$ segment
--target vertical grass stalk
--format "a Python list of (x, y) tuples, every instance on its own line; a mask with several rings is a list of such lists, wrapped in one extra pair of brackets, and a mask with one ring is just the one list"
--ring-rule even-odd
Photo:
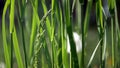
[(84, 57), (85, 49), (85, 39), (87, 36), (88, 24), (89, 24), (90, 14), (92, 6), (92, 0), (89, 0), (87, 6), (87, 8), (85, 12), (85, 17), (84, 19), (83, 17), (84, 21), (85, 22), (81, 23), (82, 31), (82, 54), (81, 67), (84, 68), (85, 63), (84, 60), (85, 55)]
[(5, 23), (5, 17), (7, 9), (8, 8), (10, 4), (10, 0), (6, 0), (6, 2), (3, 10), (2, 21), (2, 31), (3, 41), (4, 55), (5, 58), (6, 68), (11, 68), (11, 62), (9, 50), (7, 42), (6, 29), (5, 25), (6, 21)]
[(13, 56), (13, 51), (12, 53), (13, 49), (13, 43), (12, 39), (13, 41), (12, 35), (14, 24), (14, 12), (15, 0), (11, 0), (10, 11), (10, 34), (11, 38), (10, 36), (11, 40), (11, 57), (10, 55), (11, 59), (11, 68), (12, 68), (13, 64), (13, 61), (12, 63), (13, 60), (12, 61)]
[(21, 33), (22, 39), (22, 43), (24, 55), (25, 63), (25, 67), (28, 68), (28, 66), (27, 55), (26, 50), (25, 42), (24, 29), (24, 22), (25, 24), (24, 20), (25, 22), (24, 16), (26, 5), (24, 0), (22, 0), (22, 5), (20, 1), (21, 0), (18, 0), (19, 13), (18, 20), (19, 18), (21, 32), (22, 34)]
[(54, 18), (55, 6), (55, 1), (57, 0), (52, 0), (51, 9), (52, 9), (51, 14), (51, 39), (50, 39), (52, 46), (52, 64), (53, 62), (52, 67), (53, 68), (55, 67), (55, 53), (54, 55), (55, 51), (54, 53), (55, 49), (54, 40), (53, 42), (54, 38), (54, 30), (55, 28), (54, 23), (55, 25)]
[(67, 0), (65, 2), (65, 9), (64, 7), (65, 13), (65, 20), (67, 28), (67, 32), (70, 42), (70, 49), (71, 47), (70, 52), (71, 50), (70, 55), (70, 68), (78, 68), (79, 66), (77, 54), (74, 40), (73, 39), (72, 25), (71, 23), (70, 16), (70, 2), (71, 1)]
[(62, 15), (60, 4), (57, 2), (56, 13), (57, 20), (58, 24), (58, 31), (61, 31), (59, 32), (58, 33), (59, 37), (58, 35), (59, 40), (58, 49), (58, 55), (57, 53), (58, 58), (57, 56), (58, 62), (58, 67), (63, 68), (62, 57), (62, 42), (63, 28), (63, 24), (61, 23), (63, 23), (61, 19)]
[(111, 18), (111, 39), (112, 51), (112, 67), (114, 67), (114, 56), (115, 58), (114, 51), (115, 51), (114, 48), (115, 44), (114, 46), (114, 29), (113, 18)]
[(17, 63), (19, 68), (24, 68), (23, 62), (22, 59), (20, 52), (18, 41), (16, 31), (15, 26), (13, 32), (12, 38), (13, 36), (13, 45), (15, 53), (16, 59), (17, 59)]
[[(118, 15), (117, 11), (116, 0), (114, 0), (114, 6), (115, 18), (114, 17), (115, 21), (115, 30), (116, 34), (115, 37), (116, 35), (115, 39), (116, 43), (115, 41), (116, 45), (116, 48), (115, 46), (116, 49), (113, 49), (116, 51), (117, 50), (117, 54), (119, 55), (114, 55), (118, 57), (114, 57), (115, 63), (114, 61), (115, 67), (119, 67), (120, 65), (120, 57), (119, 59), (120, 55), (119, 50), (120, 52), (119, 47), (120, 49), (120, 41), (119, 43), (120, 37), (120, 32), (119, 28)], [(116, 59), (115, 60), (115, 58), (116, 58)]]
[(13, 41), (12, 40), (13, 40), (12, 36), (12, 32), (10, 35), (11, 39), (11, 51), (10, 50), (11, 54), (11, 57), (10, 55), (11, 61), (11, 68), (13, 68)]
[(104, 28), (103, 25), (104, 27), (103, 22), (103, 17), (102, 6), (102, 2), (103, 1), (99, 0), (96, 2), (96, 16), (98, 29), (99, 36), (99, 40), (102, 39), (100, 45), (100, 58), (101, 66), (100, 64), (101, 68), (104, 68), (103, 64), (104, 66), (102, 58), (103, 54), (102, 55), (103, 51), (103, 45), (104, 41), (103, 43), (104, 32)]
[[(37, 14), (37, 8), (38, 8), (38, 4), (37, 4), (38, 3), (38, 0), (36, 0), (34, 3), (35, 3), (35, 6), (33, 7), (33, 4), (32, 7), (33, 7), (33, 16), (32, 16), (32, 29), (31, 29), (31, 34), (30, 34), (30, 43), (29, 43), (30, 46), (29, 46), (29, 66), (32, 66), (30, 64), (32, 62), (31, 59), (33, 55), (34, 47), (33, 44), (35, 39), (35, 35), (36, 35), (36, 29), (37, 29), (37, 18), (36, 18), (36, 14)], [(32, 2), (31, 3), (32, 4)], [(35, 9), (36, 9), (36, 10)], [(35, 12), (36, 11), (36, 12)]]

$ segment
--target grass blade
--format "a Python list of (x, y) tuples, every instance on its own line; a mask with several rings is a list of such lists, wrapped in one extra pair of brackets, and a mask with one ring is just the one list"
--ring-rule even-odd
[(18, 68), (24, 68), (23, 62), (22, 59), (20, 52), (18, 41), (16, 33), (16, 30), (14, 26), (13, 37), (12, 35), (13, 39), (13, 45), (15, 53), (15, 55), (17, 60), (18, 66)]
[(17, 4), (18, 9), (16, 9), (18, 13), (17, 17), (18, 19), (18, 23), (20, 28), (22, 40), (22, 45), (24, 54), (25, 66), (27, 68), (28, 68), (28, 59), (27, 55), (25, 41), (26, 43), (25, 38), (25, 36), (24, 33), (25, 35), (24, 30), (24, 26), (23, 26), (25, 22), (24, 16), (25, 12), (26, 5), (21, 4), (21, 1), (19, 0), (17, 2), (18, 6)]
[(13, 50), (12, 52), (13, 48), (13, 43), (12, 39), (13, 41), (12, 35), (14, 24), (14, 12), (15, 4), (15, 0), (11, 0), (10, 4), (11, 2), (10, 7), (10, 29), (11, 41), (11, 68), (12, 68), (13, 62), (12, 63), (13, 54)]
[(63, 18), (64, 18), (62, 14), (63, 14), (62, 11), (61, 7), (59, 7), (60, 9), (59, 8), (60, 13), (59, 11), (60, 15), (59, 14), (60, 18), (59, 16), (60, 20), (60, 32), (61, 30), (60, 34), (61, 32), (60, 36), (61, 34), (61, 38), (62, 52), (62, 58), (63, 68), (68, 68), (69, 66), (68, 60), (67, 57), (68, 59), (67, 51), (67, 47), (66, 43), (67, 45), (66, 40), (67, 42), (66, 37), (67, 39), (66, 32), (66, 23), (63, 23)]
[[(33, 13), (32, 24), (32, 28), (30, 37), (30, 41), (29, 54), (29, 59), (30, 61), (33, 54), (33, 45), (36, 33), (36, 28), (37, 30), (36, 26), (37, 28), (37, 21), (36, 21), (38, 18), (36, 20), (37, 10), (38, 5), (36, 4), (35, 7), (32, 5), (33, 9)], [(38, 2), (38, 0), (36, 0), (35, 3), (39, 3)]]
[(52, 45), (52, 68), (54, 68), (56, 63), (55, 62), (55, 46), (54, 43), (55, 45), (54, 38), (54, 32), (55, 28), (54, 24), (55, 24), (54, 18), (55, 6), (55, 1), (57, 0), (52, 0), (51, 9), (52, 9), (51, 14), (51, 36), (50, 40)]
[[(48, 48), (45, 42), (45, 45), (43, 50), (44, 50), (45, 58), (46, 59), (49, 68), (50, 67), (51, 68), (52, 67), (51, 58), (49, 53)], [(46, 41), (45, 41), (46, 42)]]
[[(49, 38), (51, 38), (51, 32), (50, 21), (48, 17), (46, 19), (46, 25)], [(42, 0), (42, 3), (41, 1), (43, 8), (44, 14), (47, 13), (48, 9), (47, 11), (47, 8), (45, 4), (46, 4), (45, 1), (46, 0)]]
[[(61, 29), (61, 25), (60, 22), (61, 24), (60, 17), (60, 11), (62, 10), (57, 9), (60, 7), (59, 4), (57, 1), (58, 6), (57, 4), (56, 10), (56, 14), (58, 25), (59, 23), (58, 30), (59, 31), (58, 34), (59, 41), (58, 48), (58, 54), (57, 52), (58, 60), (58, 66), (61, 68), (63, 68), (62, 57), (62, 40), (61, 33), (62, 33)], [(60, 8), (60, 9), (61, 9), (62, 8)], [(59, 32), (60, 32), (60, 33), (59, 34)]]
[(114, 48), (115, 44), (114, 46), (114, 29), (113, 22), (113, 18), (111, 18), (111, 40), (112, 52), (112, 67), (114, 67), (114, 56), (115, 58), (114, 53), (115, 53), (114, 50), (115, 52)]
[(113, 3), (111, 3), (113, 7), (114, 11), (113, 10), (114, 14), (114, 20), (113, 25), (115, 21), (115, 26), (114, 26), (116, 30), (116, 34), (115, 37), (116, 35), (116, 40), (114, 42), (114, 47), (113, 45), (114, 49), (114, 58), (112, 58), (113, 62), (115, 68), (120, 67), (120, 58), (119, 60), (120, 55), (119, 51), (120, 45), (120, 41), (119, 43), (120, 38), (120, 34), (119, 25), (119, 20), (118, 22), (119, 17), (118, 14), (119, 14), (117, 10), (118, 9), (117, 2), (116, 0), (112, 0)]
[(95, 55), (96, 51), (97, 51), (99, 46), (101, 42), (101, 40), (100, 40), (95, 48), (89, 61), (87, 65), (87, 68), (89, 68), (89, 67), (91, 64)]
[(15, 6), (14, 8), (15, 4), (15, 0), (11, 0), (11, 4), (10, 13), (10, 33), (12, 33), (12, 32), (14, 28), (13, 29), (14, 25), (14, 10)]
[(92, 0), (89, 0), (88, 2), (86, 11), (84, 21), (81, 25), (82, 29), (82, 54), (81, 67), (84, 68), (85, 62), (84, 64), (84, 59), (85, 55), (84, 57), (85, 50), (84, 47), (85, 49), (85, 39), (87, 36), (87, 31), (90, 17), (90, 14), (92, 6)]
[(76, 0), (73, 0), (72, 9), (72, 14), (75, 8)]
[(65, 9), (64, 7), (65, 13), (65, 20), (67, 28), (67, 32), (70, 42), (70, 49), (71, 47), (70, 52), (71, 50), (70, 57), (70, 68), (74, 68), (72, 67), (78, 68), (79, 66), (77, 54), (74, 40), (73, 39), (72, 27), (70, 19), (70, 2), (71, 1), (67, 0), (65, 2)]
[(11, 68), (11, 64), (10, 66), (11, 62), (10, 64), (11, 59), (10, 61), (10, 55), (8, 47), (7, 41), (6, 37), (7, 39), (6, 35), (5, 22), (5, 16), (7, 9), (10, 4), (10, 0), (6, 0), (6, 2), (3, 10), (2, 21), (2, 31), (3, 41), (4, 53), (6, 65), (6, 68)]
[(104, 44), (103, 51), (102, 60), (105, 61), (106, 51), (107, 41), (107, 37), (106, 30), (105, 28), (104, 39)]
[(102, 39), (101, 43), (100, 44), (100, 58), (101, 66), (100, 64), (101, 68), (104, 68), (104, 64), (102, 59), (103, 53), (103, 43), (104, 31), (103, 18), (102, 5), (102, 1), (100, 0), (98, 0), (96, 4), (96, 19), (98, 27), (99, 36), (99, 40)]
[(86, 37), (88, 26), (90, 17), (90, 13), (92, 8), (92, 0), (90, 0), (89, 2), (88, 0), (87, 8), (84, 21), (84, 33), (85, 37)]
[[(19, 68), (23, 68), (24, 67), (23, 64), (20, 52), (19, 47), (19, 46), (16, 33), (16, 29), (14, 27), (14, 12), (15, 0), (11, 0), (11, 4), (10, 13), (10, 32), (12, 36), (14, 47), (16, 57), (18, 65)], [(14, 32), (12, 31), (15, 30)], [(25, 59), (26, 59), (26, 58), (25, 57)]]

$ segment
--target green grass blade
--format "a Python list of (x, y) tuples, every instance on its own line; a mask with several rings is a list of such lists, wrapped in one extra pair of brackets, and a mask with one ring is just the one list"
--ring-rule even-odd
[(87, 34), (87, 31), (89, 22), (91, 9), (92, 9), (92, 0), (88, 1), (88, 3), (87, 8), (84, 21), (84, 26), (83, 24), (84, 28), (84, 34), (86, 38)]
[(77, 1), (76, 2), (76, 18), (78, 30), (77, 31), (79, 34), (81, 30), (81, 25), (80, 27), (82, 18), (82, 13), (80, 12), (82, 12), (80, 3)]
[(59, 26), (58, 29), (59, 37), (59, 41), (58, 54), (58, 64), (60, 68), (69, 68), (68, 57), (67, 52), (66, 39), (66, 27), (65, 29), (66, 24), (64, 23), (63, 22), (63, 17), (62, 13), (63, 15), (62, 10), (60, 4), (61, 3), (57, 3), (56, 12), (56, 16), (58, 21), (57, 21)]
[[(29, 54), (29, 60), (30, 60), (33, 54), (33, 45), (35, 37), (36, 31), (37, 27), (36, 29), (37, 25), (37, 20), (39, 17), (36, 19), (37, 11), (38, 10), (36, 10), (38, 5), (33, 6), (33, 5), (32, 3), (33, 11), (32, 24), (32, 28), (30, 37), (30, 41)], [(36, 0), (35, 3), (39, 2)]]
[(85, 56), (84, 55), (85, 51), (84, 47), (85, 49), (85, 39), (87, 36), (88, 24), (89, 24), (90, 14), (92, 6), (92, 0), (89, 0), (87, 6), (86, 13), (85, 14), (84, 23), (81, 24), (82, 30), (82, 54), (81, 67), (84, 68), (84, 64), (85, 66), (84, 62), (84, 58)]
[[(10, 19), (9, 17), (10, 21), (10, 28), (11, 40), (11, 51), (13, 47), (13, 45), (12, 38), (13, 40), (12, 35), (12, 33), (14, 25), (14, 12), (15, 0), (11, 0), (10, 9)], [(12, 50), (11, 53), (11, 62), (13, 57), (12, 56)], [(10, 63), (12, 64), (12, 62)], [(13, 65), (11, 65), (11, 66), (12, 66)]]
[(98, 27), (99, 36), (99, 40), (102, 39), (102, 40), (100, 44), (100, 60), (101, 66), (100, 64), (101, 68), (104, 68), (104, 61), (102, 60), (103, 52), (103, 45), (104, 41), (103, 43), (104, 34), (104, 30), (103, 19), (103, 15), (102, 6), (102, 2), (103, 1), (99, 0), (96, 2), (96, 19)]
[[(61, 24), (62, 22), (61, 21), (60, 18), (61, 18), (61, 8), (59, 6), (58, 2), (57, 3), (58, 4), (56, 8), (56, 17), (57, 17), (57, 22), (58, 22), (58, 30), (59, 32), (58, 32), (58, 38), (59, 38), (59, 46), (58, 46), (58, 53), (57, 56), (58, 56), (58, 65), (60, 68), (63, 68), (63, 63), (62, 63), (62, 38), (61, 35), (63, 32), (62, 32), (62, 28), (61, 27), (63, 27), (63, 26), (61, 26), (62, 24)], [(59, 9), (58, 8), (59, 8)], [(59, 9), (60, 9), (60, 10)]]
[(112, 52), (112, 67), (114, 67), (114, 56), (115, 58), (114, 53), (114, 45), (115, 47), (114, 42), (114, 27), (113, 22), (113, 18), (111, 18), (111, 40)]
[(72, 9), (72, 14), (74, 10), (75, 9), (76, 1), (77, 0), (73, 0)]
[(25, 66), (27, 68), (28, 68), (28, 62), (27, 57), (28, 59), (27, 55), (26, 48), (25, 42), (26, 44), (25, 37), (24, 33), (25, 34), (24, 32), (25, 30), (24, 31), (24, 26), (23, 26), (25, 22), (25, 17), (24, 19), (25, 13), (26, 4), (25, 3), (23, 4), (22, 2), (22, 5), (20, 0), (18, 0), (17, 4), (18, 2), (18, 11), (16, 12), (20, 13), (18, 15), (19, 22), (18, 20), (20, 29), (21, 32), (22, 40), (22, 45), (24, 54)]
[(43, 51), (44, 49), (45, 58), (47, 62), (49, 68), (50, 67), (51, 68), (52, 67), (51, 58), (49, 53), (48, 48), (46, 44), (46, 40), (45, 43), (45, 45)]
[[(50, 24), (50, 20), (47, 16), (46, 21), (46, 25), (49, 38), (51, 38), (51, 29)], [(48, 10), (47, 9), (46, 5), (44, 4), (46, 4), (45, 1), (46, 0), (42, 0), (42, 3), (41, 1), (43, 8), (44, 14), (47, 13)]]
[[(21, 28), (22, 32), (21, 30), (22, 34), (22, 41), (24, 54), (25, 64), (26, 68), (28, 68), (27, 58), (27, 54), (26, 50), (25, 41), (24, 31), (24, 27), (25, 26), (21, 25)], [(20, 22), (23, 24), (25, 22)]]
[(87, 65), (87, 68), (89, 68), (89, 67), (91, 64), (94, 58), (95, 54), (98, 49), (99, 46), (101, 42), (101, 40), (100, 40), (95, 48), (89, 61)]
[(56, 60), (55, 55), (55, 46), (54, 33), (55, 28), (54, 24), (55, 24), (54, 18), (55, 6), (55, 1), (57, 0), (52, 0), (51, 9), (52, 9), (51, 14), (51, 36), (50, 40), (52, 45), (52, 68), (53, 68), (56, 66), (55, 63), (56, 65), (55, 58)]
[[(25, 32), (24, 28), (25, 18), (24, 19), (25, 14), (25, 10), (27, 6), (25, 6), (27, 5), (20, 2), (22, 1), (19, 0), (15, 3), (17, 3), (15, 6), (16, 10), (14, 10), (18, 12), (18, 13), (14, 15), (17, 15), (18, 23), (18, 24), (20, 28), (21, 35), (22, 39), (22, 45), (24, 54), (25, 66), (27, 68), (28, 68), (28, 59), (26, 50), (26, 46), (25, 43), (26, 45), (25, 37), (24, 33), (25, 35), (24, 30)], [(16, 7), (17, 5), (17, 9)]]
[(113, 17), (114, 13), (115, 5), (115, 1), (113, 0), (109, 0), (108, 3), (110, 12), (112, 15)]
[(65, 26), (63, 31), (62, 38), (62, 58), (63, 64), (63, 68), (69, 68), (69, 62), (68, 61), (70, 60), (68, 60), (67, 47), (67, 42), (66, 44), (67, 40), (66, 41), (67, 37), (66, 34), (67, 36), (67, 34)]
[(66, 28), (64, 23), (63, 25), (63, 21), (62, 17), (63, 19), (62, 12), (60, 9), (60, 14), (61, 26), (61, 35), (62, 41), (61, 39), (62, 43), (62, 58), (63, 64), (63, 68), (68, 68), (69, 67), (68, 58), (67, 50), (67, 46), (66, 43), (67, 45), (66, 40), (67, 42), (66, 37), (67, 39), (66, 32)]
[[(25, 41), (24, 31), (23, 28), (25, 26), (22, 25), (24, 21), (21, 21), (21, 20), (20, 16), (17, 16), (19, 25), (20, 28), (19, 28), (21, 32), (22, 40), (22, 45), (24, 54), (25, 66), (27, 68), (28, 68), (28, 59), (26, 50)], [(11, 39), (13, 39), (12, 37)]]
[(73, 39), (72, 25), (71, 23), (70, 16), (70, 0), (66, 0), (65, 3), (65, 9), (64, 7), (65, 13), (65, 20), (67, 28), (67, 32), (70, 42), (70, 46), (71, 50), (69, 51), (71, 51), (70, 56), (70, 68), (74, 68), (72, 67), (78, 68), (79, 66), (78, 59), (76, 51), (75, 43)]
[(35, 37), (37, 24), (36, 22), (35, 15), (33, 15), (32, 28), (30, 37), (30, 41), (29, 54), (29, 59), (30, 59), (33, 53), (32, 54), (33, 50), (33, 44)]
[[(106, 55), (107, 57), (106, 53), (107, 55), (107, 47), (106, 49), (107, 45), (107, 35), (106, 30), (107, 32), (106, 28), (104, 28), (104, 32), (103, 39), (103, 50), (102, 55), (103, 67), (105, 67), (106, 63), (105, 65), (106, 59)], [(106, 24), (106, 20), (104, 23)]]
[(10, 11), (10, 33), (12, 33), (14, 25), (14, 10), (15, 6), (14, 8), (15, 4), (15, 0), (11, 0), (11, 4)]
[(102, 2), (103, 1), (99, 0), (99, 5), (98, 3), (99, 7), (99, 11), (100, 9), (99, 14), (99, 18), (101, 27), (103, 30), (103, 25), (104, 27), (103, 22), (103, 17), (102, 6)]
[[(114, 18), (115, 26), (114, 25), (116, 32), (115, 36), (116, 36), (114, 43), (114, 62), (113, 60), (114, 64), (114, 67), (119, 67), (120, 65), (120, 57), (119, 59), (120, 55), (119, 51), (120, 45), (120, 41), (119, 43), (120, 37), (120, 33), (119, 24), (118, 17), (119, 19), (117, 8), (117, 3), (116, 2), (118, 1), (114, 0), (113, 0), (114, 2), (113, 1), (114, 5), (114, 16), (115, 14)], [(114, 23), (113, 22), (113, 24), (114, 24)]]
[(6, 65), (6, 68), (11, 68), (10, 61), (10, 56), (8, 46), (7, 41), (6, 37), (7, 39), (6, 35), (5, 22), (5, 16), (7, 9), (10, 4), (10, 0), (6, 0), (6, 2), (3, 10), (2, 21), (2, 30), (3, 42), (4, 53)]
[(13, 34), (12, 38), (13, 36), (13, 44), (15, 55), (17, 60), (18, 68), (24, 68), (23, 62), (22, 59), (20, 52), (18, 41), (16, 33), (16, 30), (14, 26), (14, 30), (12, 36)]
[(57, 0), (52, 0), (51, 9), (52, 9), (51, 14), (51, 41), (53, 41), (54, 37), (54, 28), (55, 30), (54, 22), (55, 24), (54, 19), (55, 5), (55, 1)]

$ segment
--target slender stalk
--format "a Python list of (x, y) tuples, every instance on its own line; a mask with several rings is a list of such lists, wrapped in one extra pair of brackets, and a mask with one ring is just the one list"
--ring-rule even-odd
[(70, 49), (71, 47), (70, 52), (71, 50), (70, 55), (70, 68), (79, 68), (78, 58), (76, 50), (75, 43), (73, 37), (72, 26), (70, 16), (70, 0), (66, 0), (65, 3), (65, 19), (67, 27), (67, 32), (70, 42)]
[[(30, 61), (33, 54), (34, 48), (33, 44), (35, 39), (36, 32), (37, 30), (36, 31), (37, 27), (37, 18), (36, 18), (38, 6), (38, 0), (35, 0), (34, 5), (35, 3), (35, 7), (33, 7), (33, 2), (31, 0), (31, 2), (33, 9), (32, 24), (32, 27), (30, 37), (30, 42), (29, 46), (30, 44), (29, 49), (29, 59)], [(36, 12), (35, 13), (35, 11), (36, 11)]]
[(114, 34), (113, 30), (114, 32), (113, 21), (113, 17), (111, 20), (111, 39), (112, 43), (111, 41), (112, 45), (111, 43), (112, 47), (112, 67), (114, 67)]
[[(58, 51), (59, 51), (59, 54), (58, 54), (58, 65), (60, 68), (63, 68), (63, 63), (62, 63), (63, 61), (62, 61), (62, 44), (63, 42), (62, 42), (62, 36), (63, 36), (63, 21), (61, 20), (61, 17), (62, 17), (62, 12), (61, 12), (61, 8), (58, 2), (57, 2), (58, 5), (57, 5), (57, 7), (56, 7), (56, 17), (57, 17), (58, 23), (59, 24), (58, 31), (60, 31), (58, 38), (59, 37), (59, 40), (60, 42), (59, 42)], [(60, 37), (59, 37), (60, 36)]]
[(13, 39), (13, 44), (15, 55), (17, 60), (18, 66), (20, 68), (24, 68), (23, 61), (21, 56), (22, 56), (20, 52), (20, 48), (19, 47), (17, 34), (16, 32), (16, 28), (14, 26), (14, 30), (12, 35)]
[(24, 16), (26, 4), (23, 2), (26, 2), (22, 0), (22, 5), (20, 1), (21, 0), (18, 0), (18, 6), (19, 10), (18, 13), (19, 11), (18, 18), (18, 19), (20, 23), (20, 28), (22, 35), (21, 34), (22, 38), (22, 42), (24, 55), (25, 63), (25, 67), (28, 68), (27, 55), (25, 43), (24, 28), (24, 20), (25, 22)]
[(43, 51), (44, 49), (43, 53), (44, 52), (47, 63), (49, 68), (52, 68), (52, 64), (50, 55), (48, 49), (46, 42), (45, 40), (45, 44), (43, 45), (45, 45)]
[[(85, 55), (84, 57), (85, 49), (85, 39), (87, 36), (88, 25), (89, 25), (90, 14), (92, 6), (92, 0), (89, 0), (87, 6), (85, 13), (85, 17), (83, 18), (84, 20), (82, 21), (85, 21), (81, 24), (82, 30), (82, 58), (81, 62), (82, 64), (82, 68), (84, 68), (85, 62), (84, 61), (85, 57), (84, 59)], [(84, 11), (83, 10), (83, 12), (84, 12)]]
[(52, 33), (51, 31), (51, 36), (50, 40), (52, 45), (52, 68), (56, 67), (55, 66), (55, 53), (54, 55), (55, 51), (54, 53), (55, 49), (54, 40), (54, 28), (55, 30), (54, 22), (54, 18), (55, 6), (55, 1), (57, 0), (52, 0), (51, 9), (52, 9), (51, 14), (51, 29)]
[(25, 19), (24, 18), (25, 6), (22, 5), (21, 18), (19, 18), (20, 20), (19, 19), (21, 28), (22, 36), (22, 42), (24, 54), (25, 63), (25, 67), (28, 68), (28, 67), (27, 64), (28, 66), (27, 59), (27, 54), (26, 49), (25, 42), (24, 29), (24, 25), (23, 27)]
[[(24, 67), (22, 62), (22, 58), (21, 58), (20, 50), (19, 49), (18, 39), (17, 39), (16, 29), (14, 25), (14, 19), (16, 19), (14, 18), (15, 15), (14, 14), (15, 11), (14, 8), (15, 8), (15, 0), (11, 0), (11, 8), (10, 8), (10, 14), (9, 17), (10, 17), (10, 33), (12, 36), (11, 36), (12, 38), (11, 38), (11, 44), (13, 43), (14, 45), (15, 54), (17, 59), (18, 66), (19, 68), (23, 68)], [(12, 44), (11, 47), (12, 47)], [(12, 48), (11, 48), (12, 49)], [(12, 51), (11, 52), (12, 52)], [(12, 56), (12, 55), (11, 55)], [(11, 58), (12, 58), (12, 57)], [(12, 60), (11, 61), (12, 61)]]
[(83, 24), (82, 22), (84, 22), (84, 18), (85, 16), (84, 15), (85, 11), (82, 9), (84, 9), (84, 5), (81, 5), (81, 10), (82, 8), (81, 12), (81, 16), (82, 16), (83, 14), (83, 18), (81, 17), (82, 19), (81, 20), (81, 27), (82, 39), (82, 54), (81, 58), (82, 56), (81, 61), (81, 68), (84, 68), (84, 48), (85, 44), (84, 35), (84, 23)]
[(13, 51), (12, 53), (13, 49), (13, 38), (12, 37), (14, 25), (14, 10), (15, 4), (15, 0), (11, 0), (10, 9), (10, 32), (11, 44), (11, 52), (10, 50), (11, 54), (11, 57), (10, 55), (11, 59), (11, 68), (12, 68), (13, 64), (13, 61), (12, 63), (13, 60), (12, 61), (13, 56)]
[(52, 68), (54, 68), (54, 63), (55, 65), (54, 60), (54, 43), (52, 41)]
[(90, 59), (88, 63), (87, 68), (89, 68), (92, 62), (96, 52), (97, 51), (100, 44), (101, 40), (100, 40), (94, 50)]
[[(27, 54), (26, 50), (25, 43), (24, 30), (23, 25), (21, 25), (22, 35), (23, 46), (24, 56), (25, 60), (25, 64), (26, 68), (28, 68), (27, 63), (28, 65), (27, 60)], [(21, 23), (23, 23), (22, 21)]]
[(2, 34), (3, 42), (4, 54), (6, 66), (6, 68), (11, 68), (11, 63), (10, 65), (11, 61), (10, 54), (9, 53), (7, 41), (6, 30), (5, 23), (6, 23), (5, 19), (6, 15), (5, 17), (7, 9), (8, 8), (10, 4), (10, 0), (6, 0), (6, 2), (3, 10), (2, 19)]
[(12, 32), (10, 35), (11, 39), (11, 56), (10, 55), (11, 59), (11, 68), (13, 68), (13, 41), (12, 40), (13, 40), (12, 36)]
[[(85, 42), (84, 30), (84, 26), (80, 26), (82, 27), (82, 56), (81, 63), (81, 67), (84, 68), (84, 52), (85, 54), (84, 50)], [(81, 23), (81, 25), (84, 25), (84, 23)]]
[(102, 39), (100, 45), (100, 60), (101, 66), (100, 64), (101, 68), (104, 68), (104, 66), (102, 58), (103, 54), (102, 55), (103, 51), (103, 41), (104, 35), (104, 31), (103, 18), (102, 5), (102, 1), (100, 0), (98, 0), (96, 4), (96, 15), (97, 19), (96, 17), (97, 21), (98, 28), (99, 36), (99, 40)]
[[(115, 68), (119, 67), (120, 61), (119, 57), (120, 53), (119, 55), (120, 42), (119, 43), (120, 37), (120, 33), (118, 21), (118, 16), (117, 11), (116, 0), (113, 0), (114, 14), (114, 19), (113, 19), (115, 23), (115, 33), (116, 31), (115, 38), (115, 42), (113, 48), (114, 46), (114, 53), (113, 51), (114, 55), (113, 62), (115, 63), (113, 63), (114, 67)], [(114, 23), (113, 22), (113, 24), (114, 24)], [(114, 27), (113, 26), (113, 28), (114, 28)]]

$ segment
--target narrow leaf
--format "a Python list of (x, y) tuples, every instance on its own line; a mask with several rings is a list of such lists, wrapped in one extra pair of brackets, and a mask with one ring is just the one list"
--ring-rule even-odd
[(87, 67), (89, 67), (92, 62), (96, 52), (97, 51), (99, 46), (101, 42), (101, 40), (100, 40), (97, 45), (93, 52), (91, 57), (88, 63)]
[(5, 15), (8, 7), (10, 3), (10, 0), (6, 0), (6, 2), (3, 10), (2, 21), (2, 30), (3, 42), (4, 53), (6, 65), (6, 68), (10, 68), (11, 67), (10, 64), (10, 56), (8, 46), (7, 41), (6, 37), (7, 39), (6, 35), (6, 31), (5, 27), (6, 29), (5, 24)]
[(14, 26), (13, 37), (12, 35), (13, 39), (13, 44), (15, 55), (17, 60), (18, 66), (18, 68), (24, 68), (22, 58), (20, 52), (18, 41), (16, 33), (16, 30)]

